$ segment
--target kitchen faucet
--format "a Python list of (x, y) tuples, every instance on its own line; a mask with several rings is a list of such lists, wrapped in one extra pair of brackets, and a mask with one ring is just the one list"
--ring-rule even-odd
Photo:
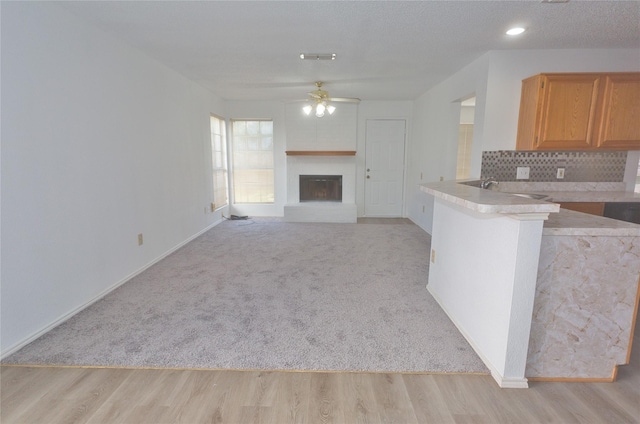
[(497, 185), (500, 183), (493, 177), (488, 177), (482, 180), (481, 181), (480, 188), (484, 189), (488, 189), (493, 185)]

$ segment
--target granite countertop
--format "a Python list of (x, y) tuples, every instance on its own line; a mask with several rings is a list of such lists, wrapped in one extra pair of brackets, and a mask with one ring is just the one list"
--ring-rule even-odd
[[(575, 191), (540, 190), (540, 188), (548, 188), (557, 189), (553, 186), (525, 186), (502, 184), (501, 191), (481, 189), (474, 186), (473, 182), (445, 181), (423, 184), (419, 185), (421, 190), (442, 199), (480, 213), (499, 213), (510, 214), (533, 213), (549, 213), (548, 219), (544, 223), (542, 235), (604, 236), (640, 236), (640, 225), (617, 220), (559, 208), (558, 204), (550, 201), (565, 202), (627, 202), (640, 201), (640, 194), (631, 192), (617, 190), (617, 186), (606, 187), (594, 186), (581, 186)], [(542, 194), (550, 196), (543, 200), (538, 200), (514, 196), (507, 191), (521, 193), (531, 193)], [(614, 190), (607, 191), (607, 187)]]
[(440, 182), (421, 184), (420, 189), (434, 196), (474, 211), (482, 213), (524, 214), (529, 213), (545, 213), (558, 212), (560, 208), (558, 204), (548, 202), (540, 200), (519, 197), (497, 191), (482, 189), (454, 181)]
[(620, 237), (631, 236), (640, 236), (640, 225), (619, 220), (597, 216), (565, 209), (560, 209), (559, 213), (549, 214), (549, 218), (543, 223), (543, 236), (559, 236), (563, 235), (574, 236), (616, 236)]
[(559, 202), (640, 202), (640, 194), (638, 193), (623, 191), (578, 191), (574, 192), (570, 191), (536, 191), (536, 193), (544, 194), (548, 195), (550, 201)]

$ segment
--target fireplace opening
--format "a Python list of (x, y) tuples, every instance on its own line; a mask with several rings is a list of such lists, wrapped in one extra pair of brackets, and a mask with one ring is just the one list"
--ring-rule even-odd
[(331, 202), (342, 202), (342, 175), (299, 175), (300, 197), (300, 202), (318, 201)]

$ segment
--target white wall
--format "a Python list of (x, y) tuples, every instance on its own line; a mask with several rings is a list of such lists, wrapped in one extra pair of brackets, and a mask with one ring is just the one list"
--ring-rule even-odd
[(410, 138), (407, 187), (407, 214), (412, 220), (431, 234), (433, 207), (433, 197), (419, 190), (418, 185), (422, 183), (437, 181), (441, 178), (445, 180), (455, 179), (461, 105), (459, 100), (467, 98), (474, 93), (476, 97), (473, 144), (473, 153), (471, 173), (479, 172), (479, 163), (474, 159), (481, 154), (481, 145), (477, 140), (481, 139), (484, 128), (484, 103), (487, 95), (486, 90), (489, 56), (485, 55), (417, 99), (414, 103), (412, 133)]
[(432, 254), (427, 288), (489, 368), (493, 376), (501, 387), (526, 387), (525, 370), (534, 299), (543, 222), (545, 214), (529, 214), (519, 215), (478, 213), (437, 197), (435, 201), (433, 235), (431, 244)]
[[(433, 199), (417, 190), (418, 183), (455, 178), (456, 154), (460, 108), (458, 100), (476, 92), (476, 105), (471, 172), (471, 177), (480, 177), (481, 151), (494, 150), (515, 150), (521, 86), (522, 79), (542, 72), (569, 72), (640, 71), (640, 49), (583, 49), (579, 50), (510, 50), (489, 52), (424, 94), (416, 100), (414, 107), (408, 187), (410, 191), (407, 207), (409, 217), (431, 234)], [(423, 173), (422, 182), (419, 174)]]
[(313, 115), (307, 115), (302, 112), (303, 103), (295, 102), (286, 104), (286, 150), (314, 150), (318, 151), (349, 150), (356, 150), (358, 104), (340, 103), (336, 104), (336, 109), (332, 115), (326, 114), (323, 118), (318, 118)]
[[(1, 330), (0, 349), (5, 354), (95, 299), (220, 219), (220, 212), (204, 212), (212, 200), (209, 113), (226, 116), (222, 101), (201, 87), (93, 27), (53, 3), (42, 2), (2, 2), (2, 204)], [(144, 245), (137, 246), (137, 233), (144, 233)]]

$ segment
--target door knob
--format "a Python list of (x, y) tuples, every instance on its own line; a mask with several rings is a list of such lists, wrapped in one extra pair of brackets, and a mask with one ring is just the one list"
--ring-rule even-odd
[(370, 179), (370, 176), (368, 175), (365, 177), (368, 179)]
[(371, 169), (367, 168), (367, 172), (370, 172), (370, 170)]

